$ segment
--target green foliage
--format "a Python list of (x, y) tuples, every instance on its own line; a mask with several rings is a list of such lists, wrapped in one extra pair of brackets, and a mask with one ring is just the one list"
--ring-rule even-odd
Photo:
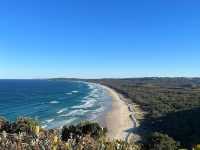
[(62, 140), (66, 141), (71, 138), (79, 140), (80, 136), (84, 136), (89, 134), (90, 136), (94, 138), (98, 138), (105, 135), (106, 129), (100, 127), (98, 123), (86, 121), (84, 122), (82, 122), (75, 126), (76, 125), (65, 126), (63, 127), (62, 132)]
[[(30, 118), (18, 118), (15, 123), (11, 123), (10, 128), (13, 130), (8, 130), (7, 135), (8, 136), (4, 136), (1, 132), (0, 137), (0, 148), (6, 150), (13, 149), (17, 149), (18, 144), (22, 146), (19, 150), (26, 149), (52, 149), (54, 148), (64, 150), (140, 150), (145, 149), (150, 150), (176, 150), (178, 145), (173, 139), (167, 136), (159, 133), (155, 133), (149, 137), (148, 136), (147, 142), (142, 149), (140, 144), (129, 143), (122, 140), (108, 140), (105, 136), (106, 130), (100, 127), (98, 123), (86, 121), (80, 123), (76, 125), (64, 126), (62, 130), (61, 137), (57, 129), (45, 130), (46, 129), (41, 130), (37, 137), (33, 135), (32, 131), (34, 127), (40, 125), (37, 121)], [(10, 123), (5, 119), (0, 119), (3, 124)], [(27, 133), (22, 135), (17, 133), (22, 132)], [(14, 134), (12, 134), (14, 129)]]
[(145, 145), (144, 148), (148, 150), (177, 150), (178, 148), (178, 143), (172, 138), (167, 135), (159, 133), (156, 132), (149, 136)]
[(141, 148), (140, 146), (132, 143), (128, 143), (124, 141), (120, 140), (114, 140), (110, 141), (105, 139), (105, 138), (101, 139), (97, 142), (97, 150), (140, 150)]
[(5, 131), (9, 133), (19, 133), (24, 132), (30, 134), (34, 134), (34, 131), (32, 131), (36, 128), (35, 127), (39, 125), (39, 122), (38, 121), (31, 118), (24, 117), (16, 118), (18, 119), (14, 122), (10, 122), (6, 120), (7, 119), (1, 117), (0, 120), (0, 132)]
[(142, 109), (148, 110), (150, 117), (156, 118), (165, 115), (170, 112), (174, 112), (191, 109), (198, 107), (200, 107), (200, 79), (196, 78), (192, 79), (182, 78), (135, 78), (131, 79), (110, 79), (96, 80), (92, 80), (90, 81), (101, 83), (113, 88), (119, 92), (130, 98), (135, 102), (139, 104), (144, 108)]
[(68, 139), (73, 139), (77, 138), (81, 135), (81, 131), (77, 128), (75, 127), (77, 126), (71, 125), (69, 126), (65, 126), (62, 128), (62, 132), (61, 136), (63, 141), (68, 141)]
[[(140, 146), (133, 144), (120, 140), (114, 140), (110, 141), (105, 137), (106, 129), (102, 128), (96, 123), (87, 121), (81, 122), (75, 126), (76, 125), (64, 126), (62, 131), (60, 139), (60, 132), (56, 129), (44, 130), (46, 129), (41, 129), (38, 136), (34, 136), (32, 132), (35, 126), (37, 126), (40, 124), (38, 122), (30, 118), (17, 118), (16, 122), (10, 123), (8, 132), (4, 133), (5, 132), (0, 132), (0, 149), (7, 150), (16, 149), (20, 150), (31, 149), (44, 149), (48, 150), (52, 149), (65, 150), (140, 150)], [(6, 119), (0, 119), (0, 123), (5, 124), (9, 123)], [(19, 134), (23, 132), (26, 134)]]
[(154, 119), (146, 120), (145, 121), (146, 126), (147, 126), (151, 127), (152, 131), (155, 131), (165, 133), (172, 137), (178, 141), (180, 141), (184, 148), (185, 147), (191, 148), (193, 145), (198, 144), (200, 143), (200, 128), (199, 130), (200, 122), (200, 118), (199, 120), (200, 113), (200, 109), (191, 109), (193, 110), (188, 110), (176, 112), (174, 113), (170, 113), (165, 116)]
[(24, 132), (29, 134), (33, 134), (33, 131), (35, 127), (39, 125), (39, 122), (36, 120), (31, 118), (25, 117), (20, 117), (18, 118), (17, 118), (16, 122), (12, 124), (12, 129), (13, 129), (15, 133)]
[(169, 135), (175, 139), (175, 140), (180, 141), (183, 147), (191, 148), (191, 146), (200, 142), (200, 121), (199, 117), (200, 113), (200, 78), (131, 78), (127, 79), (113, 79), (91, 80), (88, 81), (93, 82), (104, 84), (114, 89), (118, 92), (129, 98), (134, 102), (140, 105), (143, 110), (148, 113), (147, 114), (144, 121), (143, 119), (139, 130), (147, 129), (147, 131), (156, 132), (156, 131), (164, 133)]
[(95, 122), (85, 121), (80, 123), (76, 126), (82, 131), (80, 132), (84, 135), (90, 134), (93, 138), (98, 138), (105, 135), (106, 129), (99, 126), (99, 124)]
[(7, 121), (7, 119), (3, 117), (0, 117), (0, 132), (4, 131), (9, 132), (11, 128), (10, 125), (9, 121)]

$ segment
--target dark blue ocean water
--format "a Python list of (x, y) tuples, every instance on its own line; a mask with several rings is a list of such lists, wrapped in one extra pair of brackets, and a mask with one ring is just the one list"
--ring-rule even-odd
[(111, 97), (108, 96), (107, 92), (100, 86), (96, 84), (83, 82), (71, 81), (45, 80), (0, 80), (0, 115), (5, 117), (13, 121), (20, 116), (26, 116), (36, 118), (40, 121), (42, 126), (46, 128), (51, 128), (58, 127), (62, 126), (66, 124), (76, 123), (82, 120), (96, 120), (100, 114), (106, 110), (111, 104)]

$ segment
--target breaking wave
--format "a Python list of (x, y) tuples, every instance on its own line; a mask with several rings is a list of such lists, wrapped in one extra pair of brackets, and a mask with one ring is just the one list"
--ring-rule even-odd
[(68, 108), (64, 108), (60, 109), (58, 112), (57, 110), (57, 114), (63, 113), (63, 112), (68, 110)]
[(53, 104), (58, 104), (60, 102), (58, 101), (51, 101), (48, 103)]

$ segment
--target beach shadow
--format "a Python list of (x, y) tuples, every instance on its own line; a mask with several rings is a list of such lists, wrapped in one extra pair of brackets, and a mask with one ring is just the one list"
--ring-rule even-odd
[(140, 143), (141, 139), (140, 134), (138, 134), (138, 129), (140, 128), (134, 127), (132, 128), (130, 128), (126, 130), (123, 131), (128, 134), (127, 135), (125, 139), (126, 142), (127, 140), (127, 143), (130, 139), (131, 137), (131, 141), (132, 140), (136, 143)]

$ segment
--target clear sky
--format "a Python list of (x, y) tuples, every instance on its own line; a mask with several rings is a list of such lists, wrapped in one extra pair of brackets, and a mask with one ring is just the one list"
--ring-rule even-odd
[(5, 0), (0, 1), (0, 78), (37, 78), (60, 77), (75, 77), (88, 78), (111, 77), (133, 77), (156, 76), (200, 76), (200, 0), (188, 0)]

